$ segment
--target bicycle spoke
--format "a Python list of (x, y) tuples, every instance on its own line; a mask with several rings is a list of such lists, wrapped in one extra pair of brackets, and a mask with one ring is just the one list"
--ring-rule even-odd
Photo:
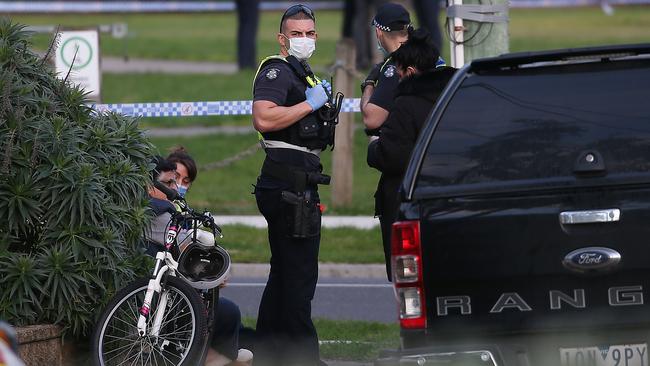
[[(135, 324), (131, 322), (129, 322), (118, 317), (114, 317), (113, 319), (112, 317), (112, 321), (119, 321), (123, 323), (128, 327), (131, 328), (136, 328), (137, 330), (137, 319), (135, 320)], [(112, 323), (111, 325), (113, 326)]]
[(111, 350), (106, 352), (107, 354), (115, 351), (115, 350), (130, 346), (134, 341), (137, 341), (137, 338), (130, 339), (126, 338), (120, 338), (112, 336), (109, 337), (116, 338), (116, 339), (105, 342), (104, 343), (104, 348), (108, 348), (105, 346), (115, 344), (113, 343), (125, 344), (125, 346), (120, 346), (112, 348)]
[(176, 364), (170, 359), (166, 357), (164, 353), (166, 352), (167, 353), (178, 358), (182, 359), (184, 355), (183, 354), (179, 355), (176, 355), (171, 352), (171, 351), (164, 349), (159, 353), (165, 360), (169, 360), (172, 365)]
[[(139, 298), (134, 298), (132, 302), (130, 301), (127, 302), (129, 312), (133, 319), (137, 320), (139, 317), (139, 303), (142, 303)], [(127, 313), (126, 309), (123, 313)]]
[[(144, 337), (139, 334), (137, 324), (140, 317), (140, 310), (144, 300), (146, 287), (134, 287), (132, 292), (124, 293), (122, 300), (114, 305), (108, 319), (102, 324), (99, 349), (100, 362), (107, 366), (175, 366), (187, 357), (192, 357), (197, 335), (197, 317), (202, 314), (196, 312), (195, 303), (177, 286), (171, 285), (163, 288), (164, 293), (155, 293), (152, 299), (152, 307), (146, 323), (148, 331)], [(160, 316), (161, 320), (156, 337), (150, 336), (156, 316)], [(161, 298), (166, 292), (167, 300), (165, 306), (161, 307)]]
[(124, 359), (123, 359), (121, 363), (117, 364), (117, 366), (122, 365), (123, 365), (131, 359), (133, 358), (136, 359), (139, 353), (135, 352), (132, 353), (133, 349), (137, 344), (138, 343), (133, 343), (131, 347), (127, 353), (127, 357)]
[[(178, 316), (180, 317), (171, 318), (167, 320), (163, 320), (161, 323), (161, 328), (163, 328), (174, 322), (179, 323), (183, 318), (184, 320), (185, 316)], [(184, 322), (186, 323), (186, 324), (180, 327), (185, 327), (190, 326), (192, 322), (190, 314), (186, 315), (190, 317), (190, 319)]]
[[(129, 350), (126, 353), (127, 356), (132, 352), (134, 347), (136, 346), (137, 342), (133, 342), (131, 343), (126, 345), (122, 348), (127, 348), (128, 346)], [(125, 352), (121, 352), (123, 353), (118, 353), (118, 354), (112, 357), (108, 360), (104, 362), (106, 363), (104, 364), (109, 364), (109, 361), (115, 360), (114, 359), (118, 356), (119, 356)], [(131, 357), (127, 357), (127, 361), (129, 358)]]

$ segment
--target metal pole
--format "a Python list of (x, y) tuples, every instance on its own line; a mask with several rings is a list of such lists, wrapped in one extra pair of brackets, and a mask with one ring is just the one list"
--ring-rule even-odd
[(465, 18), (464, 22), (465, 30), (464, 37), (465, 43), (464, 52), (465, 62), (467, 63), (479, 58), (498, 56), (509, 52), (508, 15), (508, 0), (492, 0), (489, 5), (483, 5), (485, 2), (481, 0), (465, 0), (465, 4), (469, 10), (465, 12)]
[[(450, 41), (451, 57), (451, 65), (456, 68), (461, 68), (464, 64), (464, 47), (463, 43), (464, 37), (464, 31), (463, 22), (462, 18), (454, 17), (452, 22), (449, 22), (449, 34), (452, 36)], [(448, 0), (454, 5), (462, 5), (462, 0)]]

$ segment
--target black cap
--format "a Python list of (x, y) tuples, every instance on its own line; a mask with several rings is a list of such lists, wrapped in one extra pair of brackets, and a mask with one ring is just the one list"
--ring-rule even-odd
[(411, 22), (409, 13), (402, 5), (394, 3), (387, 3), (379, 7), (372, 24), (380, 30), (388, 32), (406, 29)]

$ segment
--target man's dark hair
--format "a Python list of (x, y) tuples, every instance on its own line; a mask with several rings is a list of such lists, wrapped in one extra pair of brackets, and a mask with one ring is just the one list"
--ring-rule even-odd
[(297, 20), (313, 20), (315, 23), (315, 16), (312, 10), (308, 7), (302, 4), (298, 4), (291, 7), (286, 10), (281, 20), (280, 25), (280, 32), (284, 34), (284, 28), (288, 19)]
[(155, 166), (150, 172), (150, 176), (152, 181), (156, 181), (162, 172), (175, 171), (176, 169), (176, 163), (170, 161), (158, 155), (153, 157), (152, 162)]
[(189, 154), (186, 149), (182, 146), (176, 146), (167, 157), (168, 161), (178, 164), (180, 163), (186, 167), (188, 172), (188, 176), (191, 182), (195, 181), (197, 174), (197, 166), (195, 161)]
[(409, 32), (408, 40), (395, 51), (391, 54), (391, 58), (397, 66), (403, 70), (410, 66), (415, 68), (421, 72), (434, 69), (440, 55), (438, 50), (435, 46), (429, 33), (426, 29), (421, 28)]

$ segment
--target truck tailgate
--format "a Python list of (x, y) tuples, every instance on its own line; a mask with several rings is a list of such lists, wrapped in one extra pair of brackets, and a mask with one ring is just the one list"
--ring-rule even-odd
[[(433, 203), (422, 207), (421, 218), (428, 222), (422, 228), (421, 234), (427, 315), (427, 326), (441, 336), (471, 332), (525, 332), (547, 330), (563, 331), (631, 327), (650, 325), (650, 313), (645, 296), (650, 284), (648, 239), (650, 235), (650, 188), (637, 186), (623, 189), (604, 188), (519, 196), (505, 195), (446, 200), (443, 212)], [(570, 224), (560, 222), (561, 212), (616, 210), (621, 213), (618, 221)], [(612, 253), (620, 255), (620, 262), (616, 261)], [(606, 248), (604, 252), (588, 248)]]

